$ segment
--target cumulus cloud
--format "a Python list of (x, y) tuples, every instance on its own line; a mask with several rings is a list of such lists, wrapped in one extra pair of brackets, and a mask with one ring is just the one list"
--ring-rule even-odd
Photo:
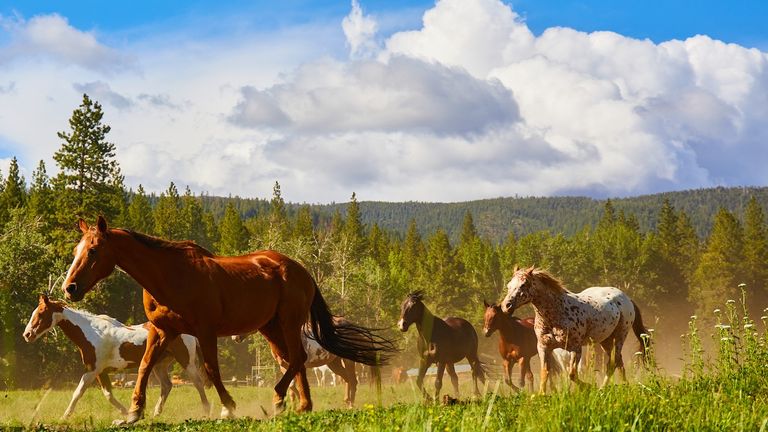
[[(600, 196), (623, 195), (724, 184), (766, 184), (768, 155), (763, 149), (768, 128), (768, 57), (764, 52), (699, 36), (657, 44), (608, 32), (586, 33), (567, 28), (552, 28), (535, 37), (518, 14), (500, 0), (442, 0), (424, 14), (422, 28), (391, 34), (373, 60), (342, 62), (324, 61), (301, 66), (283, 83), (261, 90), (245, 88), (230, 120), (241, 126), (276, 129), (285, 135), (268, 146), (276, 163), (333, 183), (334, 179), (352, 189), (362, 184), (376, 198), (400, 199), (395, 190), (408, 190), (408, 198), (453, 200), (495, 195), (578, 193)], [(363, 14), (356, 3), (346, 22)]]
[(65, 65), (75, 65), (86, 69), (104, 72), (116, 72), (135, 68), (134, 59), (119, 52), (99, 42), (93, 32), (87, 32), (79, 30), (71, 26), (66, 18), (56, 14), (36, 16), (28, 20), (17, 17), (4, 17), (0, 15), (0, 28), (10, 36), (10, 41), (4, 46), (0, 46), (0, 64), (17, 60), (37, 57), (52, 60)]
[(371, 57), (378, 49), (375, 39), (375, 35), (378, 27), (376, 20), (369, 16), (364, 15), (358, 0), (352, 0), (350, 13), (342, 21), (342, 28), (348, 45), (350, 49), (350, 55), (354, 58)]
[(129, 108), (133, 105), (133, 101), (127, 97), (112, 90), (110, 86), (106, 82), (100, 81), (93, 81), (95, 82), (83, 83), (74, 83), (73, 88), (78, 92), (87, 94), (92, 98), (97, 100), (106, 102), (121, 110)]
[[(234, 38), (179, 43), (181, 37), (142, 40), (132, 46), (131, 55), (141, 59), (142, 73), (122, 74), (92, 66), (97, 63), (31, 43), (25, 32), (37, 18), (1, 20), (11, 39), (0, 47), (0, 83), (15, 83), (0, 106), (0, 128), (6, 138), (34, 156), (55, 151), (54, 131), (63, 129), (81, 90), (114, 107), (105, 112), (128, 184), (142, 183), (155, 192), (166, 188), (169, 180), (216, 194), (267, 195), (275, 178), (280, 181), (289, 200), (317, 202), (345, 200), (353, 190), (363, 199), (449, 201), (513, 195), (587, 194), (593, 196), (625, 195), (718, 185), (768, 184), (768, 151), (768, 56), (761, 51), (700, 36), (656, 43), (604, 31), (588, 33), (557, 26), (535, 36), (518, 13), (499, 0), (440, 0), (424, 14), (419, 28), (378, 37), (376, 21), (355, 1), (340, 26), (294, 28), (273, 34), (239, 34)], [(62, 17), (46, 16), (55, 25), (69, 30), (80, 45), (125, 59), (89, 33), (70, 27)], [(22, 67), (28, 56), (55, 59), (42, 67)], [(61, 61), (81, 68), (59, 68)], [(19, 46), (36, 47), (19, 55)], [(351, 55), (344, 59), (345, 42)]]

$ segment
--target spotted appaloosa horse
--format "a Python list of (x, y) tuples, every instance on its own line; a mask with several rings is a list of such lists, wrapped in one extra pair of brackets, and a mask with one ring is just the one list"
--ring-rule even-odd
[(552, 367), (552, 349), (561, 348), (572, 353), (569, 366), (569, 376), (575, 383), (582, 384), (578, 377), (578, 366), (582, 353), (582, 346), (591, 341), (599, 343), (607, 354), (606, 375), (603, 386), (609, 382), (616, 368), (619, 368), (622, 379), (626, 380), (622, 355), (622, 348), (629, 330), (633, 330), (638, 340), (642, 343), (642, 335), (647, 334), (638, 306), (624, 293), (615, 287), (591, 287), (579, 293), (567, 291), (560, 281), (545, 271), (531, 267), (524, 270), (516, 270), (513, 277), (507, 286), (508, 292), (501, 304), (503, 312), (510, 313), (528, 302), (532, 304), (536, 314), (534, 329), (537, 337), (537, 349), (542, 363), (541, 372), (540, 392), (545, 392), (550, 368)]
[(68, 300), (79, 301), (103, 279), (119, 267), (143, 286), (143, 301), (145, 313), (153, 325), (149, 330), (146, 350), (142, 359), (126, 423), (133, 423), (142, 418), (145, 405), (148, 374), (170, 342), (183, 332), (198, 337), (206, 370), (222, 402), (221, 417), (233, 417), (236, 404), (222, 383), (218, 361), (217, 336), (229, 336), (258, 331), (269, 341), (271, 348), (287, 360), (288, 368), (274, 387), (273, 406), (278, 413), (285, 408), (284, 399), (290, 382), (296, 378), (300, 395), (297, 411), (311, 411), (312, 403), (304, 362), (307, 358), (300, 340), (303, 326), (309, 319), (313, 336), (325, 348), (336, 355), (369, 365), (385, 364), (389, 354), (397, 351), (393, 343), (375, 332), (360, 326), (336, 324), (328, 306), (310, 273), (301, 264), (276, 251), (260, 251), (240, 256), (218, 256), (191, 241), (170, 241), (123, 229), (109, 229), (105, 218), (99, 217), (95, 226), (89, 226), (81, 219), (79, 223), (82, 236), (73, 252), (74, 258), (62, 286)]
[[(485, 308), (483, 333), (489, 338), (497, 329), (499, 333), (498, 349), (503, 361), (504, 378), (506, 383), (516, 390), (522, 389), (525, 385), (527, 379), (529, 391), (533, 391), (533, 376), (530, 364), (531, 358), (537, 354), (537, 339), (534, 330), (534, 318), (521, 319), (502, 312), (501, 306), (490, 304), (484, 301)], [(512, 371), (515, 364), (520, 364), (520, 371), (519, 388), (512, 383)]]
[(483, 366), (478, 357), (478, 338), (474, 327), (467, 321), (461, 318), (453, 317), (442, 319), (435, 317), (424, 304), (422, 293), (417, 291), (408, 295), (401, 305), (401, 317), (397, 325), (402, 332), (406, 332), (411, 324), (415, 323), (419, 334), (418, 342), (418, 348), (421, 359), (416, 383), (426, 398), (430, 397), (423, 388), (423, 381), (427, 370), (432, 363), (437, 363), (437, 375), (435, 381), (435, 400), (439, 399), (443, 375), (446, 369), (450, 377), (456, 395), (459, 395), (458, 378), (453, 365), (466, 357), (471, 367), (475, 394), (480, 395), (477, 383), (478, 379), (484, 383), (485, 377)]
[[(97, 380), (105, 397), (123, 414), (127, 413), (125, 407), (114, 398), (108, 372), (138, 367), (145, 349), (150, 323), (131, 326), (126, 326), (110, 317), (69, 308), (65, 303), (49, 299), (46, 295), (41, 295), (39, 301), (24, 331), (23, 336), (27, 342), (33, 342), (55, 326), (59, 326), (67, 337), (75, 343), (80, 350), (82, 361), (87, 371), (83, 375), (62, 418), (67, 418), (74, 410), (86, 387)], [(171, 360), (176, 359), (186, 371), (189, 379), (195, 386), (200, 396), (204, 414), (209, 415), (210, 407), (204, 389), (204, 377), (201, 373), (202, 360), (199, 356), (199, 346), (196, 338), (183, 333), (169, 344), (167, 352), (153, 371), (161, 386), (161, 394), (154, 411), (155, 416), (160, 414), (172, 386), (167, 371)]]

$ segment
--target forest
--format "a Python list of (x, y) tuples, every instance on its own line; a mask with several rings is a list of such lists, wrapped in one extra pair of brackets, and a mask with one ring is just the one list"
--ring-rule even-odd
[[(370, 327), (391, 329), (404, 351), (403, 364), (412, 363), (412, 334), (404, 336), (394, 331), (402, 299), (411, 291), (423, 290), (428, 305), (436, 314), (462, 316), (480, 328), (484, 301), (499, 300), (515, 265), (543, 267), (559, 277), (575, 292), (590, 286), (611, 285), (626, 291), (642, 308), (648, 324), (677, 337), (692, 313), (709, 320), (723, 299), (741, 298), (740, 284), (745, 284), (747, 302), (758, 316), (768, 299), (768, 234), (765, 217), (768, 188), (715, 188), (618, 199), (513, 197), (462, 203), (388, 203), (360, 201), (352, 190), (349, 202), (320, 205), (285, 202), (278, 178), (271, 191), (253, 191), (253, 195), (271, 198), (217, 197), (193, 193), (190, 188), (170, 182), (167, 189), (158, 194), (126, 187), (114, 143), (110, 143), (101, 105), (86, 95), (69, 120), (69, 129), (58, 133), (61, 145), (53, 156), (57, 173), (49, 177), (45, 163), (40, 161), (28, 182), (14, 157), (0, 181), (0, 389), (30, 388), (48, 384), (51, 377), (74, 382), (82, 371), (78, 352), (60, 331), (32, 344), (27, 344), (20, 335), (41, 293), (50, 291), (59, 298), (61, 278), (71, 261), (73, 248), (80, 235), (76, 222), (81, 216), (90, 223), (103, 214), (113, 227), (123, 227), (168, 239), (190, 239), (219, 255), (232, 255), (260, 249), (277, 249), (308, 267), (335, 313)], [(78, 307), (132, 324), (145, 321), (140, 287), (125, 274), (118, 272), (101, 283)], [(251, 337), (249, 343), (239, 345), (221, 338), (219, 354), (224, 377), (247, 375), (257, 353), (270, 358), (262, 337)]]

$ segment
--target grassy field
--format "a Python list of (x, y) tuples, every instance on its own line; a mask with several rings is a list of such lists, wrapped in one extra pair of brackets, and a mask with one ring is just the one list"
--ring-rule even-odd
[[(381, 397), (368, 386), (360, 386), (355, 410), (342, 408), (343, 387), (312, 388), (316, 412), (299, 415), (289, 412), (276, 416), (271, 415), (272, 389), (244, 387), (230, 389), (238, 405), (238, 420), (204, 419), (195, 390), (190, 387), (175, 388), (170, 396), (164, 413), (159, 418), (148, 418), (131, 428), (114, 428), (115, 430), (160, 431), (344, 431), (545, 431), (578, 430), (601, 431), (768, 430), (768, 335), (765, 330), (768, 313), (757, 323), (737, 315), (735, 303), (730, 301), (714, 322), (701, 323), (693, 316), (687, 333), (682, 339), (686, 358), (683, 377), (672, 378), (654, 368), (654, 354), (650, 352), (649, 368), (632, 373), (628, 384), (610, 385), (601, 389), (595, 384), (601, 377), (589, 374), (585, 377), (593, 384), (581, 389), (561, 384), (560, 390), (544, 395), (511, 392), (496, 380), (488, 380), (482, 398), (470, 398), (470, 384), (466, 376), (462, 377), (462, 400), (452, 405), (424, 402), (411, 382), (394, 386), (385, 384)], [(0, 394), (0, 427), (46, 430), (107, 430), (119, 414), (96, 389), (90, 389), (81, 400), (74, 415), (64, 423), (58, 419), (70, 399), (71, 390), (12, 391)], [(131, 389), (118, 389), (115, 396), (127, 405)], [(158, 388), (151, 388), (148, 397), (149, 413), (158, 395)], [(209, 397), (214, 404), (212, 413), (219, 413), (218, 399), (210, 389)], [(703, 338), (714, 341), (711, 352), (704, 353)], [(451, 386), (444, 382), (444, 394)]]

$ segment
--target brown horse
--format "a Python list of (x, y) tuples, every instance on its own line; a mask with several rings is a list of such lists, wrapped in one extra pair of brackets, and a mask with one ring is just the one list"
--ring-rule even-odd
[(83, 236), (74, 251), (74, 259), (62, 287), (68, 300), (79, 301), (101, 280), (120, 267), (142, 286), (145, 313), (154, 326), (150, 328), (146, 349), (140, 366), (127, 421), (132, 424), (143, 416), (148, 374), (170, 342), (181, 333), (192, 334), (198, 338), (207, 372), (221, 400), (223, 417), (233, 417), (236, 404), (221, 382), (217, 354), (217, 337), (248, 333), (258, 329), (267, 339), (273, 350), (286, 360), (288, 368), (276, 385), (273, 401), (276, 411), (284, 409), (286, 392), (292, 379), (297, 378), (300, 396), (299, 411), (311, 411), (312, 405), (304, 362), (307, 356), (301, 344), (302, 327), (309, 317), (314, 338), (325, 348), (336, 355), (370, 365), (382, 364), (395, 349), (390, 341), (363, 327), (352, 325), (337, 325), (314, 280), (306, 269), (295, 261), (275, 251), (261, 251), (237, 257), (219, 257), (190, 241), (168, 241), (123, 229), (108, 229), (106, 219), (99, 217), (96, 225), (90, 227), (81, 219), (79, 223)]
[[(505, 382), (513, 388), (517, 390), (524, 388), (527, 377), (529, 391), (533, 391), (533, 376), (530, 364), (531, 358), (537, 354), (537, 341), (534, 329), (534, 318), (528, 318), (522, 319), (503, 313), (500, 305), (493, 305), (484, 301), (485, 308), (484, 321), (484, 335), (489, 338), (495, 331), (499, 331), (499, 341), (498, 348), (503, 361)], [(520, 365), (520, 371), (519, 388), (512, 383), (512, 369), (516, 363)]]
[(483, 366), (478, 357), (478, 338), (474, 327), (467, 321), (461, 318), (453, 317), (442, 319), (435, 317), (423, 303), (423, 294), (419, 291), (408, 294), (401, 307), (401, 318), (398, 325), (402, 332), (406, 332), (411, 324), (415, 323), (419, 334), (418, 343), (418, 348), (421, 359), (416, 383), (426, 398), (430, 397), (423, 388), (423, 381), (427, 370), (433, 363), (437, 363), (437, 374), (435, 382), (435, 400), (439, 399), (443, 375), (447, 368), (455, 392), (457, 396), (459, 392), (457, 375), (454, 368), (455, 363), (466, 357), (471, 367), (475, 394), (480, 395), (477, 383), (478, 379), (484, 383), (485, 377)]

